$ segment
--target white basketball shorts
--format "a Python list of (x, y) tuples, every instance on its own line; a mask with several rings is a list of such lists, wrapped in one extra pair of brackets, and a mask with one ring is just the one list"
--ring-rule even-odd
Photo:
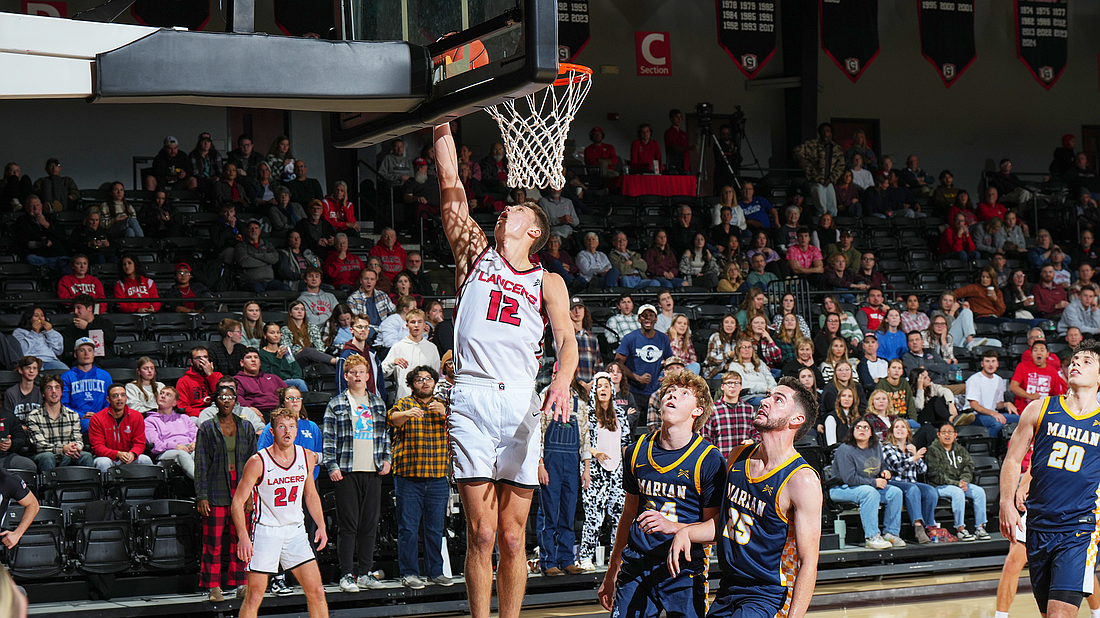
[(459, 482), (489, 481), (506, 483), (525, 488), (537, 488), (541, 402), (532, 383), (507, 383), (459, 376), (451, 392), (451, 405), (449, 425), (455, 480)]
[(287, 572), (316, 558), (304, 523), (280, 526), (254, 525), (252, 536), (253, 555), (247, 567), (248, 571), (273, 575), (278, 573), (280, 565)]

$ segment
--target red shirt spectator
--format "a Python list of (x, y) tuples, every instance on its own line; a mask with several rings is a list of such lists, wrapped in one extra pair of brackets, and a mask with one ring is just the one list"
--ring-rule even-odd
[(346, 286), (354, 287), (358, 284), (359, 275), (365, 266), (358, 256), (350, 253), (345, 254), (341, 259), (337, 251), (332, 251), (327, 257), (324, 263), (324, 270), (330, 284), (337, 287)]
[[(1041, 346), (1042, 352), (1032, 356), (1043, 356), (1044, 366), (1040, 368), (1033, 362), (1024, 362), (1017, 366), (1013, 374), (1010, 384), (1010, 389), (1015, 395), (1014, 404), (1018, 410), (1023, 410), (1032, 400), (1047, 396), (1058, 396), (1066, 393), (1066, 383), (1059, 370), (1053, 363), (1047, 362), (1045, 358), (1046, 350), (1045, 346)], [(1036, 397), (1028, 398), (1020, 397), (1019, 390)]]
[(1032, 286), (1031, 293), (1035, 298), (1035, 308), (1039, 313), (1041, 317), (1049, 317), (1060, 316), (1068, 303), (1067, 289), (1053, 282), (1054, 268), (1048, 263), (1040, 271), (1040, 281)]
[(687, 133), (680, 128), (680, 123), (673, 119), (673, 125), (667, 128), (664, 134), (665, 145), (668, 152), (668, 164), (677, 168), (682, 173), (688, 173), (691, 168), (690, 150), (691, 146), (688, 139)]
[(613, 167), (617, 161), (617, 154), (614, 146), (602, 142), (591, 144), (585, 148), (584, 152), (586, 165), (599, 166), (599, 159), (607, 159), (611, 161), (611, 167)]
[[(406, 252), (397, 240), (395, 231), (389, 227), (382, 231), (380, 241), (369, 251), (369, 256), (378, 257), (382, 264), (383, 274), (392, 282), (398, 273), (405, 269), (407, 258)], [(353, 282), (356, 286), (358, 281)]]
[(1002, 204), (996, 202), (992, 203), (984, 201), (978, 204), (976, 211), (976, 217), (978, 222), (984, 222), (994, 218), (999, 218), (1003, 219), (1008, 209)]
[[(139, 276), (135, 278), (130, 278), (116, 282), (114, 293), (115, 298), (122, 299), (146, 299), (159, 297), (155, 282), (147, 277)], [(125, 302), (118, 305), (118, 311), (125, 313), (147, 313), (160, 311), (161, 302)]]
[(146, 446), (144, 418), (140, 413), (126, 406), (120, 419), (113, 416), (110, 407), (105, 408), (93, 416), (89, 423), (89, 440), (94, 457), (104, 457), (117, 461), (120, 450), (133, 453), (135, 458), (143, 454)]
[(191, 355), (191, 368), (177, 380), (176, 388), (179, 396), (179, 402), (178, 407), (191, 417), (197, 417), (201, 412), (213, 403), (212, 396), (218, 380), (223, 377), (221, 373), (214, 370), (207, 349), (193, 349)]
[(968, 232), (961, 233), (954, 227), (948, 227), (941, 235), (939, 246), (940, 254), (957, 253), (965, 251), (970, 252), (976, 250), (974, 243)]
[(354, 206), (348, 198), (347, 185), (342, 181), (338, 181), (335, 185), (333, 194), (323, 200), (324, 209), (323, 216), (337, 231), (344, 231), (350, 228), (356, 231), (360, 229), (354, 213)]
[[(102, 282), (97, 278), (88, 274), (89, 264), (88, 258), (82, 256), (74, 259), (72, 263), (73, 274), (65, 275), (59, 281), (57, 291), (58, 297), (62, 299), (71, 299), (78, 295), (83, 294), (99, 299), (106, 298), (105, 292)], [(99, 305), (96, 312), (101, 313), (104, 309), (104, 305)]]
[(651, 139), (652, 131), (650, 125), (644, 124), (638, 130), (639, 138), (631, 144), (631, 166), (636, 168), (635, 173), (648, 173), (653, 171), (655, 160), (658, 169), (660, 169), (661, 157), (661, 151), (659, 143)]

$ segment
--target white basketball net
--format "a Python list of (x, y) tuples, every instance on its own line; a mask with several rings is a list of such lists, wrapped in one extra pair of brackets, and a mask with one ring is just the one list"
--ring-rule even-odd
[(565, 143), (574, 115), (584, 100), (591, 86), (590, 71), (573, 65), (561, 65), (561, 76), (553, 85), (519, 99), (508, 100), (484, 109), (496, 120), (504, 142), (508, 166), (508, 185), (512, 187), (561, 189), (565, 183), (563, 164)]

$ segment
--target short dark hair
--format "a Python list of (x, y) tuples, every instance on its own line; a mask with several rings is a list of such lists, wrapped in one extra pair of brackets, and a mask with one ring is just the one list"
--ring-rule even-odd
[(674, 108), (670, 110), (668, 115), (670, 119), (676, 115), (681, 113), (681, 110)]
[(1038, 339), (1031, 343), (1030, 349), (1031, 347), (1032, 351), (1037, 345), (1041, 345), (1049, 351), (1049, 347), (1045, 339)]
[(425, 372), (429, 374), (432, 377), (433, 381), (438, 381), (438, 373), (431, 367), (427, 365), (422, 365), (410, 370), (406, 376), (406, 385), (411, 388), (413, 385), (415, 379), (420, 373)]
[(906, 335), (907, 339), (913, 335), (915, 334), (922, 337), (923, 340), (923, 336), (922, 332), (916, 329), (914, 329), (909, 331)]
[(631, 292), (624, 292), (619, 295), (619, 296), (616, 302), (617, 303), (625, 299), (630, 299), (633, 303), (633, 296)]
[(201, 351), (209, 353), (209, 349), (202, 345), (198, 345), (190, 349), (190, 357), (193, 358), (194, 353), (197, 351)]
[(324, 273), (322, 269), (316, 266), (310, 266), (303, 270), (302, 275), (303, 279), (307, 276), (311, 274), (317, 274), (323, 277)]
[(780, 378), (778, 385), (788, 387), (795, 391), (794, 403), (800, 408), (806, 419), (796, 432), (795, 441), (801, 440), (816, 423), (818, 407), (818, 399), (816, 393), (803, 385), (796, 377), (786, 376)]
[(108, 386), (106, 391), (109, 396), (112, 391), (116, 389), (122, 389), (124, 392), (126, 389), (126, 385), (118, 382), (114, 382)]
[(42, 361), (37, 357), (30, 355), (26, 355), (21, 357), (17, 364), (17, 369), (21, 369), (33, 365), (37, 365), (40, 371), (42, 367)]
[(997, 351), (993, 349), (986, 349), (981, 356), (982, 359), (986, 358), (990, 358), (990, 357), (999, 359), (999, 355)]
[(1100, 358), (1100, 342), (1092, 339), (1085, 339), (1074, 348), (1071, 358), (1079, 353), (1087, 353), (1092, 354)]
[(818, 134), (820, 134), (822, 130), (826, 127), (827, 127), (831, 130), (833, 130), (833, 125), (829, 122), (823, 122), (818, 125), (817, 130)]
[(93, 307), (97, 304), (94, 298), (87, 294), (77, 294), (72, 300), (72, 304), (74, 307), (78, 305), (86, 307)]
[(796, 231), (797, 236), (798, 235), (805, 234), (810, 234), (812, 233), (809, 227), (804, 226), (800, 226)]
[(258, 356), (258, 352), (257, 348), (248, 346), (250, 347), (244, 347), (244, 352), (242, 356), (242, 358), (250, 354), (257, 354)]
[(40, 377), (39, 382), (39, 389), (43, 391), (46, 385), (52, 382), (55, 382), (64, 389), (64, 383), (60, 374), (48, 374)]

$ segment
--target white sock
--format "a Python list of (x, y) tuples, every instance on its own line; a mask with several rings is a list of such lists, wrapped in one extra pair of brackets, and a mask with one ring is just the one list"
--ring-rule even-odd
[(1008, 618), (1009, 614), (1006, 612), (996, 611), (995, 614), (994, 618)]
[(1100, 609), (1090, 609), (1091, 617), (1092, 618), (1100, 618)]

